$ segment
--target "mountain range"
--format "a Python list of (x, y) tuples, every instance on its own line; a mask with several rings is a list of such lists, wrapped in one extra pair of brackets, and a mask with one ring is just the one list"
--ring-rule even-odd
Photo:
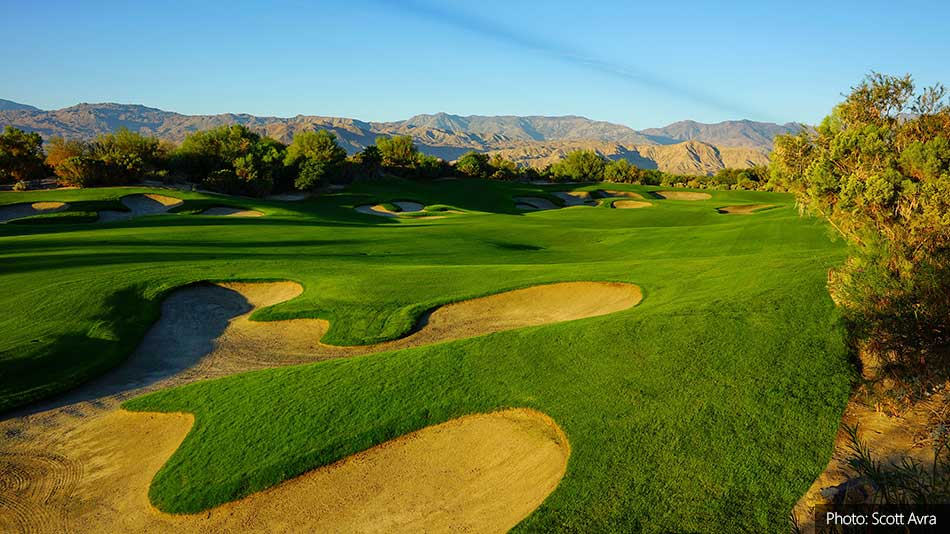
[(782, 125), (743, 120), (706, 124), (690, 121), (678, 122), (665, 127), (638, 131), (623, 125), (573, 116), (462, 116), (443, 113), (417, 115), (403, 121), (371, 122), (348, 118), (302, 115), (286, 118), (242, 114), (186, 115), (138, 105), (107, 103), (78, 105), (56, 110), (44, 110), (0, 98), (0, 127), (9, 125), (39, 133), (45, 138), (56, 136), (89, 140), (122, 127), (173, 142), (181, 142), (189, 133), (226, 124), (242, 124), (258, 132), (288, 143), (297, 131), (325, 129), (335, 133), (340, 144), (350, 153), (358, 152), (381, 135), (411, 135), (421, 151), (452, 161), (470, 150), (492, 154), (499, 153), (523, 165), (542, 166), (555, 161), (572, 149), (591, 149), (610, 159), (627, 159), (638, 166), (682, 174), (712, 174), (723, 167), (744, 167), (766, 163), (775, 135), (799, 131), (803, 126), (794, 122)]

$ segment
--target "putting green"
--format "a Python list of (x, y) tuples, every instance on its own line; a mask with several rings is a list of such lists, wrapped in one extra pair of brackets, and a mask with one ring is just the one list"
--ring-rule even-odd
[[(105, 209), (129, 194), (163, 193), (185, 200), (170, 213), (105, 224), (10, 224), (0, 227), (0, 301), (8, 312), (0, 317), (0, 400), (7, 409), (82, 383), (130, 355), (158, 315), (159, 304), (171, 289), (200, 280), (295, 280), (305, 288), (301, 296), (255, 312), (252, 320), (321, 319), (330, 321), (323, 342), (336, 345), (380, 343), (406, 335), (425, 311), (447, 303), (547, 283), (598, 280), (637, 284), (644, 292), (642, 304), (615, 313), (389, 352), (241, 374), (160, 391), (128, 402), (128, 409), (193, 413), (195, 426), (151, 483), (152, 504), (168, 512), (197, 512), (245, 496), (408, 433), (471, 414), (525, 407), (546, 414), (562, 428), (572, 448), (565, 476), (540, 507), (515, 528), (525, 531), (772, 531), (785, 529), (789, 511), (827, 462), (852, 373), (836, 313), (824, 287), (826, 269), (845, 256), (818, 222), (799, 218), (788, 195), (744, 192), (708, 192), (709, 200), (653, 202), (651, 210), (576, 209), (522, 212), (511, 199), (547, 195), (539, 186), (475, 180), (438, 181), (425, 184), (395, 181), (358, 184), (345, 191), (296, 202), (261, 201), (142, 189), (104, 189), (0, 194), (0, 204), (52, 201), (69, 203), (69, 210)], [(366, 217), (353, 209), (394, 198), (412, 198), (427, 206), (461, 210), (470, 215), (436, 220)], [(266, 214), (257, 218), (188, 216), (222, 203)], [(751, 217), (722, 217), (715, 208), (743, 204), (776, 205)], [(614, 186), (647, 197), (651, 188)]]

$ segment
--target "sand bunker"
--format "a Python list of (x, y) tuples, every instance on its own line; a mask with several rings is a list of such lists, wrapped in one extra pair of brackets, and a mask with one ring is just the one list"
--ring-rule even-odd
[[(194, 420), (186, 414), (138, 414), (117, 410), (96, 418), (79, 428), (69, 441), (69, 464), (35, 457), (31, 463), (12, 461), (17, 481), (28, 476), (34, 490), (26, 497), (17, 497), (19, 514), (1, 514), (0, 530), (29, 532), (35, 530), (82, 532), (440, 532), (453, 531), (506, 532), (534, 510), (555, 489), (565, 471), (570, 450), (565, 436), (551, 418), (533, 410), (512, 410), (467, 416), (414, 432), (322, 468), (314, 470), (246, 498), (194, 515), (159, 514), (150, 504), (146, 493), (153, 476), (184, 439)], [(0, 467), (11, 456), (0, 455)], [(5, 488), (0, 493), (7, 503)]]
[(556, 192), (551, 193), (565, 201), (565, 206), (578, 206), (583, 205), (590, 206), (594, 206), (598, 203), (593, 200), (590, 193), (586, 191), (573, 191), (571, 192)]
[(597, 192), (604, 197), (620, 197), (643, 200), (644, 198), (641, 194), (634, 192), (629, 191), (611, 190), (601, 190)]
[(148, 215), (162, 214), (168, 212), (169, 209), (183, 204), (183, 200), (177, 198), (156, 194), (137, 194), (123, 197), (120, 202), (131, 210), (126, 212), (105, 210), (99, 212), (99, 222), (106, 222), (126, 220), (136, 217)]
[(516, 208), (519, 209), (529, 211), (558, 209), (559, 207), (549, 200), (537, 197), (520, 197), (514, 197), (516, 204)]
[(770, 204), (750, 204), (748, 205), (742, 205), (728, 206), (717, 208), (717, 211), (722, 214), (736, 214), (745, 215), (752, 214), (759, 210), (774, 206)]
[(249, 210), (240, 208), (226, 207), (213, 207), (205, 210), (200, 213), (201, 215), (218, 216), (241, 217), (260, 217), (264, 215), (262, 212), (254, 210)]
[(401, 211), (393, 211), (380, 204), (359, 206), (355, 208), (359, 213), (389, 217), (396, 217), (403, 213), (423, 211), (424, 205), (420, 203), (409, 201), (396, 201), (391, 203), (400, 208)]
[(707, 193), (682, 191), (657, 191), (652, 193), (662, 199), (677, 200), (687, 200), (691, 201), (702, 200), (707, 200), (711, 198), (711, 195)]
[(620, 209), (635, 209), (649, 207), (653, 205), (649, 202), (633, 200), (619, 200), (613, 202), (612, 207)]
[(307, 319), (256, 323), (249, 320), (251, 310), (289, 300), (303, 292), (298, 283), (195, 285), (172, 292), (163, 302), (161, 316), (131, 357), (116, 369), (62, 396), (21, 410), (0, 425), (0, 531), (290, 531), (310, 530), (321, 531), (434, 531), (455, 530), (506, 531), (535, 509), (563, 477), (568, 453), (567, 441), (554, 423), (540, 413), (518, 410), (466, 417), (410, 434), (233, 503), (191, 517), (160, 514), (148, 504), (147, 493), (151, 479), (184, 438), (192, 424), (192, 417), (184, 414), (132, 414), (117, 408), (123, 400), (151, 391), (242, 371), (426, 344), (528, 326), (601, 315), (633, 307), (643, 298), (637, 286), (622, 283), (574, 282), (536, 286), (442, 306), (423, 316), (415, 332), (400, 340), (360, 347), (332, 347), (318, 342), (328, 326), (327, 321)]
[(67, 208), (68, 204), (61, 202), (37, 202), (29, 204), (17, 204), (5, 206), (0, 206), (0, 223), (16, 219), (33, 216), (46, 213), (51, 213), (61, 211)]

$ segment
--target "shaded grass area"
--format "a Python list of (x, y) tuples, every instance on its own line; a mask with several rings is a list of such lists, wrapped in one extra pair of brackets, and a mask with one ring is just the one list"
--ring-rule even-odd
[[(115, 365), (131, 352), (157, 314), (162, 296), (172, 288), (200, 280), (292, 279), (304, 285), (303, 296), (255, 313), (256, 320), (317, 316), (332, 321), (324, 342), (361, 345), (404, 335), (423, 311), (444, 303), (539, 283), (575, 280), (615, 280), (639, 284), (647, 297), (638, 307), (617, 314), (383, 354), (245, 374), (158, 392), (129, 402), (129, 409), (194, 412), (197, 425), (155, 480), (149, 494), (159, 509), (180, 512), (204, 510), (416, 429), (469, 413), (528, 406), (551, 415), (568, 435), (573, 450), (566, 477), (541, 508), (518, 527), (524, 531), (783, 531), (788, 511), (827, 462), (851, 375), (837, 318), (824, 286), (826, 268), (842, 259), (843, 252), (814, 221), (799, 219), (788, 195), (714, 191), (709, 201), (655, 200), (647, 211), (575, 208), (525, 214), (515, 210), (512, 196), (543, 196), (544, 187), (472, 180), (423, 183), (392, 181), (359, 184), (344, 192), (290, 204), (242, 199), (238, 205), (267, 212), (269, 217), (245, 219), (166, 215), (88, 227), (0, 226), (0, 304), (11, 312), (0, 317), (0, 410), (70, 387)], [(469, 211), (469, 215), (438, 220), (396, 220), (357, 214), (353, 206), (386, 199), (404, 199)], [(731, 203), (772, 203), (780, 206), (752, 217), (721, 217), (714, 208)], [(80, 191), (86, 200), (110, 200), (131, 193), (109, 189)], [(185, 201), (220, 202), (217, 197), (188, 193)], [(34, 200), (66, 200), (53, 190)], [(643, 192), (651, 188), (617, 185), (610, 188)]]

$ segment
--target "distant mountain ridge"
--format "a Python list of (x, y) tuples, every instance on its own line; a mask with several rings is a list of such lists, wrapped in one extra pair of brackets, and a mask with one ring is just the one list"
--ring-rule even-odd
[(781, 125), (748, 121), (730, 121), (712, 125), (686, 121), (660, 128), (638, 131), (622, 125), (575, 116), (462, 116), (443, 113), (417, 115), (403, 121), (369, 122), (348, 118), (302, 115), (291, 117), (273, 117), (244, 114), (186, 115), (140, 105), (108, 103), (84, 104), (48, 111), (0, 99), (0, 126), (12, 125), (25, 130), (38, 132), (46, 138), (57, 136), (88, 139), (124, 128), (178, 143), (190, 133), (227, 124), (242, 124), (255, 131), (289, 143), (297, 131), (324, 129), (335, 132), (341, 145), (350, 153), (358, 152), (381, 135), (411, 135), (423, 152), (452, 161), (470, 150), (504, 154), (524, 165), (543, 165), (556, 160), (569, 147), (591, 148), (613, 159), (624, 157), (643, 167), (687, 174), (710, 174), (725, 166), (746, 166), (763, 163), (775, 135), (796, 131), (802, 126), (793, 124)]

